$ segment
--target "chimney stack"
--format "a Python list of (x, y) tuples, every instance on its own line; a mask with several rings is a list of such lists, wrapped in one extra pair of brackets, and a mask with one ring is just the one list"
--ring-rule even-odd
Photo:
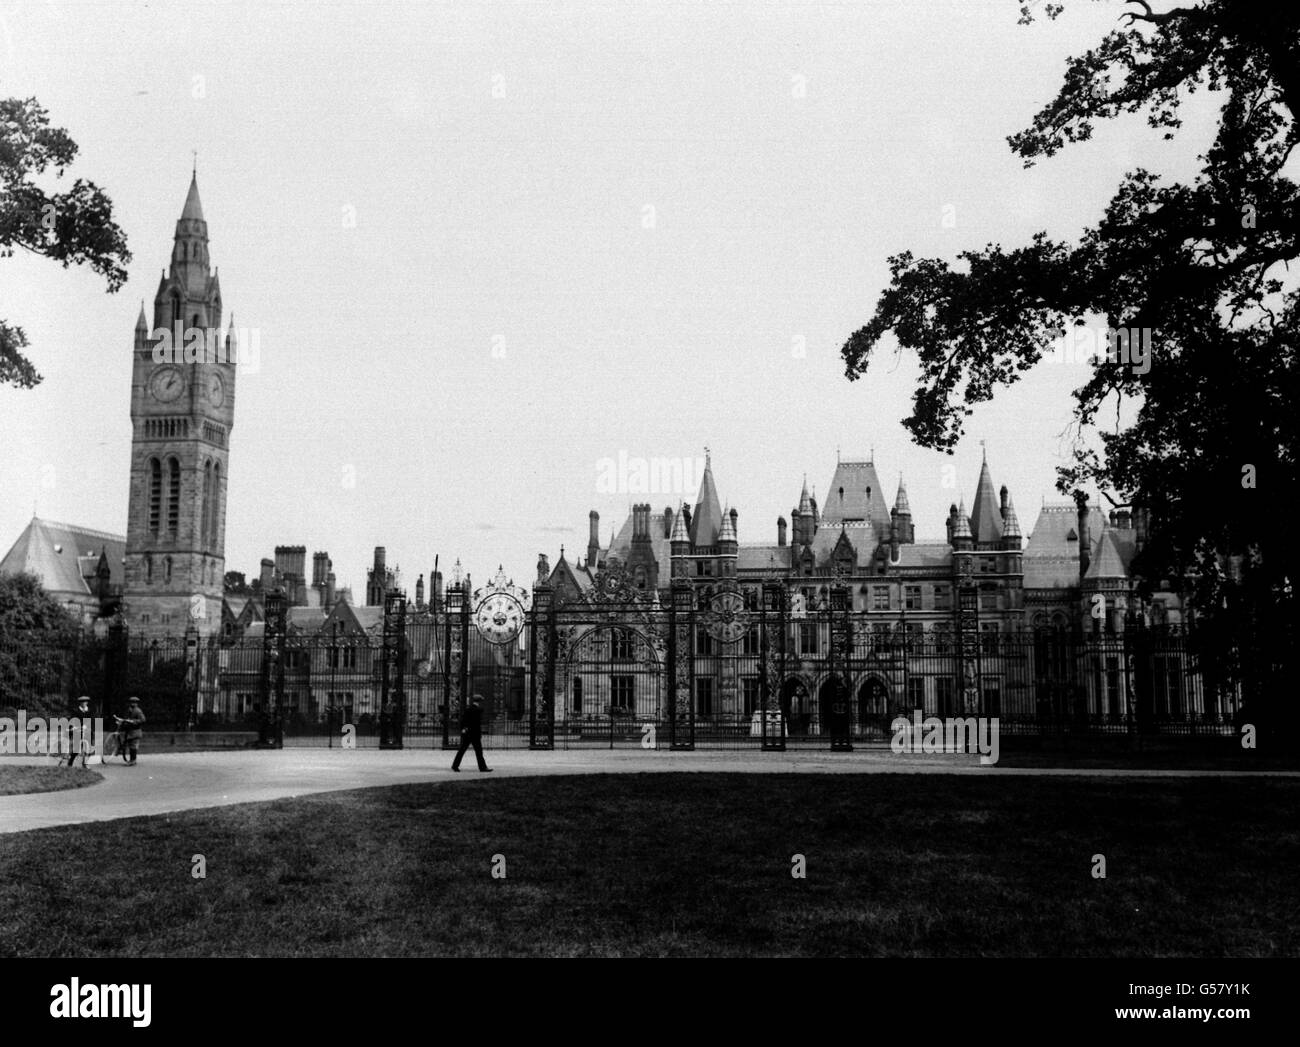
[(1077, 490), (1074, 495), (1077, 509), (1077, 531), (1079, 542), (1079, 576), (1082, 580), (1090, 565), (1091, 553), (1091, 542), (1089, 530), (1089, 519), (1090, 511), (1087, 501), (1087, 496), (1083, 491)]

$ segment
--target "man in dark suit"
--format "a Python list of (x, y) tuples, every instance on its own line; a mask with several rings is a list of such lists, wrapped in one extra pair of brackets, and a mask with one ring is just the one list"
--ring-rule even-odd
[(480, 773), (493, 770), (486, 765), (482, 751), (481, 736), (483, 701), (482, 695), (475, 694), (470, 705), (466, 709), (462, 717), (461, 734), (461, 742), (451, 769), (455, 772), (459, 772), (462, 758), (471, 744), (474, 748)]

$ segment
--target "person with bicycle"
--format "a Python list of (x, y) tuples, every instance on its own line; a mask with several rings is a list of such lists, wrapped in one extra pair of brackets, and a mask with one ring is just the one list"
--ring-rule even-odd
[(123, 735), (126, 748), (125, 755), (125, 761), (128, 766), (136, 765), (139, 742), (142, 736), (142, 727), (145, 722), (145, 717), (138, 698), (133, 697), (128, 700), (127, 717), (114, 717), (120, 731)]

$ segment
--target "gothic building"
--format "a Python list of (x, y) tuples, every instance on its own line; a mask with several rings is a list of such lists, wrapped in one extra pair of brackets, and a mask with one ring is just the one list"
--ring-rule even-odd
[(133, 428), (124, 576), (124, 615), (134, 634), (182, 633), (191, 625), (203, 636), (221, 629), (224, 573), (225, 510), (229, 438), (233, 423), (236, 371), (233, 321), (222, 339), (223, 304), (218, 273), (210, 268), (208, 234), (195, 177), (191, 183), (175, 232), (169, 270), (162, 274), (155, 297), (151, 328), (142, 305), (134, 335), (130, 416)]
[(1182, 604), (1175, 592), (1159, 590), (1148, 604), (1139, 607), (1133, 565), (1145, 537), (1144, 515), (1123, 509), (1105, 515), (1095, 504), (1044, 504), (1026, 543), (1008, 487), (995, 488), (987, 458), (983, 461), (969, 512), (964, 497), (949, 507), (942, 540), (918, 540), (905, 484), (900, 478), (890, 507), (873, 461), (838, 460), (823, 507), (809, 492), (806, 479), (789, 519), (776, 519), (774, 542), (741, 542), (739, 512), (721, 503), (708, 458), (696, 503), (655, 513), (649, 504), (638, 504), (606, 546), (599, 542), (599, 513), (590, 511), (587, 557), (570, 564), (563, 551), (546, 578), (562, 596), (582, 601), (601, 567), (616, 564), (636, 589), (657, 589), (662, 597), (677, 578), (707, 589), (726, 579), (744, 588), (779, 580), (808, 608), (824, 603), (835, 580), (849, 584), (852, 610), (921, 634), (946, 631), (955, 617), (955, 586), (963, 572), (977, 589), (980, 626), (988, 633), (1022, 628), (1076, 628), (1099, 620), (1106, 631), (1117, 632), (1139, 612), (1149, 625), (1181, 622)]
[[(696, 503), (657, 512), (639, 503), (606, 546), (599, 542), (599, 515), (591, 511), (587, 557), (570, 564), (563, 551), (553, 570), (543, 557), (538, 580), (560, 605), (594, 612), (570, 634), (556, 678), (558, 713), (572, 719), (593, 708), (651, 717), (662, 707), (661, 675), (652, 663), (662, 658), (646, 616), (634, 607), (667, 608), (681, 582), (694, 589), (696, 631), (691, 643), (691, 687), (697, 719), (747, 718), (759, 697), (761, 644), (755, 614), (739, 614), (735, 633), (726, 630), (725, 592), (738, 591), (748, 612), (757, 611), (764, 586), (785, 589), (790, 629), (779, 703), (790, 724), (816, 731), (835, 700), (836, 681), (848, 665), (855, 722), (864, 723), (910, 708), (943, 714), (977, 711), (1033, 717), (1047, 707), (1095, 715), (1122, 715), (1129, 684), (1116, 667), (1117, 652), (1103, 643), (1066, 672), (1048, 665), (1034, 646), (1041, 635), (1118, 638), (1128, 626), (1178, 623), (1182, 601), (1167, 588), (1142, 601), (1132, 568), (1144, 538), (1144, 516), (1118, 511), (1108, 517), (1086, 503), (1065, 507), (1044, 505), (1026, 545), (1009, 490), (995, 486), (987, 459), (982, 464), (969, 511), (964, 497), (948, 508), (942, 540), (918, 540), (906, 488), (901, 478), (889, 505), (873, 460), (838, 461), (822, 505), (804, 484), (789, 519), (778, 517), (773, 541), (744, 542), (738, 510), (722, 506), (708, 459)], [(1155, 711), (1186, 709), (1187, 666), (1159, 665), (1142, 698)], [(634, 608), (617, 627), (597, 614), (611, 587), (633, 592)], [(851, 637), (837, 649), (836, 613), (851, 615)]]

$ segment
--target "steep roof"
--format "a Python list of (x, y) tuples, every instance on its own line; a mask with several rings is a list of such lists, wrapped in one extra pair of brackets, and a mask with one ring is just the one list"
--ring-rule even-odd
[(973, 505), (969, 517), (971, 535), (977, 543), (995, 542), (1002, 537), (1003, 527), (998, 498), (995, 491), (986, 458), (982, 464)]
[(1050, 504), (1042, 507), (1026, 543), (1023, 556), (1024, 584), (1026, 588), (1047, 589), (1068, 587), (1078, 584), (1078, 567), (1077, 512), (1074, 504)]
[(0, 573), (34, 572), (45, 589), (53, 594), (82, 596), (91, 595), (101, 552), (106, 555), (110, 573), (110, 585), (120, 586), (124, 579), (125, 537), (87, 528), (33, 518), (0, 563)]
[(691, 518), (691, 539), (694, 547), (716, 545), (722, 524), (722, 510), (713, 477), (710, 460), (707, 456), (705, 469), (696, 506)]
[(903, 480), (900, 478), (895, 504), (895, 508), (900, 515), (905, 513), (910, 515), (910, 506), (905, 486)]
[(192, 179), (181, 216), (182, 220), (204, 221), (197, 185), (196, 173)]
[(1116, 544), (1114, 529), (1108, 528), (1102, 532), (1084, 579), (1124, 579), (1129, 576), (1120, 551)]
[[(1079, 583), (1079, 543), (1077, 531), (1077, 507), (1070, 502), (1043, 505), (1024, 549), (1024, 587), (1045, 589), (1075, 586)], [(1123, 528), (1112, 525), (1098, 506), (1089, 506), (1089, 528), (1092, 547), (1086, 578), (1129, 578), (1132, 561), (1136, 554), (1136, 531), (1133, 527)]]
[(883, 530), (887, 531), (890, 521), (889, 508), (873, 461), (842, 461), (837, 465), (821, 511), (820, 525), (835, 527), (846, 521), (860, 520), (870, 522), (878, 535)]

